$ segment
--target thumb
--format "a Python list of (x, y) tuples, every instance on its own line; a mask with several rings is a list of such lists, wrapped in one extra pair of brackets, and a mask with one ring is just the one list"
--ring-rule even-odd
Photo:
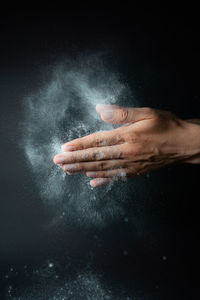
[(122, 107), (114, 105), (103, 105), (99, 104), (96, 106), (96, 110), (100, 115), (102, 119), (102, 120), (108, 123), (119, 124), (132, 123), (140, 121), (146, 119), (152, 118), (153, 114), (153, 109), (147, 107), (137, 108)]

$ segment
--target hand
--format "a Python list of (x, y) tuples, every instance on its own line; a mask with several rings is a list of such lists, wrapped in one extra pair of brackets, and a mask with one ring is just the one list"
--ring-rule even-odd
[(54, 157), (54, 163), (62, 165), (62, 169), (69, 174), (73, 174), (83, 172), (89, 177), (95, 178), (89, 183), (95, 187), (111, 183), (115, 180), (138, 176), (157, 169), (167, 165), (179, 162), (192, 162), (193, 157), (200, 162), (199, 154), (200, 152), (200, 126), (180, 119), (170, 112), (148, 108), (128, 108), (111, 105), (97, 105), (96, 109), (103, 121), (115, 124), (123, 124), (125, 125), (113, 130), (94, 133), (90, 135), (70, 141), (62, 146), (65, 153), (59, 154)]

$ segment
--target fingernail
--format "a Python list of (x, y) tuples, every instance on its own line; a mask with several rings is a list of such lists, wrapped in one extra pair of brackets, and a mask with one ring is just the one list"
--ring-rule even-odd
[(105, 119), (109, 120), (113, 119), (113, 111), (111, 110), (105, 110), (107, 111), (103, 111), (102, 114)]
[(88, 172), (86, 173), (87, 177), (95, 177), (96, 173), (94, 172)]
[(96, 107), (96, 109), (100, 109), (105, 107), (105, 104), (97, 104)]
[(104, 180), (106, 179), (100, 178), (96, 179), (94, 179), (90, 181), (90, 185), (93, 187), (101, 186), (101, 185), (105, 184), (106, 181)]
[(75, 150), (74, 146), (62, 145), (62, 147), (61, 147), (63, 151), (71, 151)]
[(75, 164), (66, 164), (64, 167), (65, 170), (68, 171), (73, 170), (75, 168)]
[(97, 184), (101, 184), (105, 182), (105, 179), (103, 178), (98, 178), (96, 181)]
[(97, 113), (101, 114), (102, 110), (105, 110), (105, 105), (103, 104), (98, 104), (97, 103), (96, 108)]
[(64, 163), (66, 159), (64, 156), (62, 156), (55, 158), (56, 165), (57, 164)]

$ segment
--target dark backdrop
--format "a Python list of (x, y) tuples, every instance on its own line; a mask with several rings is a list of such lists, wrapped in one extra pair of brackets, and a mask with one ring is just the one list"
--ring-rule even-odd
[[(23, 97), (38, 88), (40, 84), (39, 80), (42, 69), (67, 57), (75, 58), (82, 53), (93, 53), (109, 50), (108, 60), (113, 69), (117, 69), (135, 91), (141, 105), (170, 110), (184, 118), (200, 118), (199, 70), (200, 66), (199, 27), (199, 19), (194, 9), (161, 9), (157, 11), (139, 10), (134, 7), (117, 11), (113, 9), (83, 10), (68, 9), (53, 11), (29, 11), (1, 12), (0, 25), (0, 126), (1, 140), (0, 155), (1, 159), (0, 186), (1, 190), (0, 203), (0, 234), (1, 252), (0, 263), (1, 299), (13, 299), (20, 296), (20, 291), (34, 284), (32, 272), (41, 266), (43, 261), (51, 256), (60, 262), (59, 276), (74, 276), (75, 270), (83, 268), (90, 259), (87, 254), (93, 250), (93, 269), (102, 272), (105, 283), (112, 287), (115, 298), (124, 299), (126, 294), (133, 296), (136, 290), (139, 299), (189, 299), (199, 294), (195, 272), (198, 268), (199, 257), (198, 244), (199, 215), (198, 211), (199, 193), (199, 166), (185, 165), (170, 167), (155, 173), (148, 182), (141, 178), (142, 189), (137, 193), (138, 203), (142, 203), (144, 211), (146, 237), (141, 240), (136, 238), (127, 224), (114, 224), (105, 231), (96, 233), (101, 242), (101, 247), (97, 249), (91, 241), (94, 232), (86, 232), (79, 228), (71, 229), (71, 250), (65, 240), (65, 232), (68, 228), (63, 227), (45, 234), (41, 230), (44, 218), (49, 218), (39, 200), (37, 192), (26, 165), (24, 155), (19, 148), (20, 128), (19, 124), (23, 117), (22, 104)], [(124, 242), (128, 247), (128, 255), (122, 255)], [(151, 190), (148, 200), (142, 188)], [(65, 267), (69, 255), (71, 263), (70, 270)], [(50, 299), (44, 294), (41, 290), (41, 299)], [(121, 285), (126, 292), (120, 290)]]

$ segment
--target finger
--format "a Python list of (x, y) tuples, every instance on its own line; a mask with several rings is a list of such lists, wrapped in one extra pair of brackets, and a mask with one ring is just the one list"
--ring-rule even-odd
[(118, 128), (113, 130), (107, 131), (103, 131), (91, 134), (92, 135), (85, 136), (81, 138), (76, 139), (64, 144), (62, 147), (63, 152), (64, 151), (72, 151), (85, 149), (93, 147), (98, 147), (110, 145), (114, 145), (124, 143), (124, 139), (122, 135), (121, 136), (121, 132), (120, 128)]
[(129, 173), (129, 170), (127, 169), (116, 169), (112, 170), (91, 172), (86, 172), (86, 176), (90, 177), (99, 178), (107, 178), (114, 177), (118, 178), (125, 179)]
[(101, 115), (102, 120), (109, 123), (118, 124), (130, 123), (130, 122), (134, 123), (142, 120), (152, 118), (154, 113), (154, 110), (148, 107), (136, 108), (122, 107), (114, 105), (102, 105), (98, 104), (96, 107), (97, 112)]
[(114, 145), (114, 146), (90, 148), (85, 150), (80, 150), (71, 152), (67, 152), (60, 154), (56, 155), (54, 158), (54, 163), (57, 164), (67, 164), (79, 162), (90, 161), (98, 161), (103, 160), (118, 159), (126, 157), (128, 153), (127, 149), (130, 148), (125, 144), (121, 145)]
[(109, 178), (98, 178), (94, 179), (90, 181), (90, 185), (93, 187), (98, 187), (106, 185), (113, 183), (113, 180)]
[(128, 167), (130, 163), (129, 161), (123, 160), (117, 159), (119, 160), (105, 160), (93, 162), (84, 162), (68, 164), (63, 164), (62, 167), (63, 171), (73, 173), (80, 173), (88, 171), (100, 171), (114, 169), (125, 167), (127, 166)]

